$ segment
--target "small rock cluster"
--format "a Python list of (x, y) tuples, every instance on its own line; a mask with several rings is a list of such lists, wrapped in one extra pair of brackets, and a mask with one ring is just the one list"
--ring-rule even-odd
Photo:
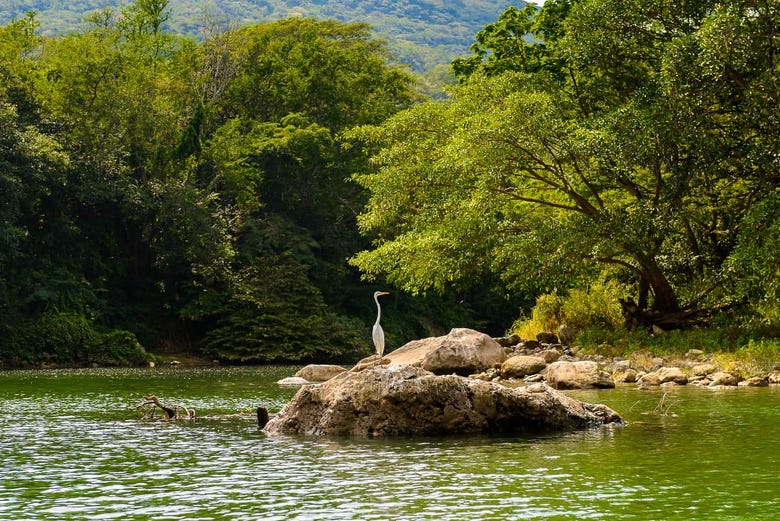
[[(495, 339), (506, 350), (508, 358), (502, 365), (471, 377), (494, 381), (516, 379), (526, 383), (544, 381), (558, 389), (608, 388), (620, 384), (635, 384), (640, 388), (651, 388), (661, 386), (692, 385), (706, 387), (759, 387), (771, 385), (780, 385), (780, 369), (763, 376), (743, 377), (739, 372), (722, 369), (715, 365), (711, 355), (706, 355), (700, 350), (690, 350), (681, 361), (658, 357), (645, 360), (630, 360), (619, 358), (608, 359), (601, 355), (578, 356), (579, 348), (566, 345), (553, 333), (543, 332), (538, 334), (536, 339), (523, 340), (515, 335)], [(566, 339), (573, 337), (566, 327)]]
[(543, 381), (555, 389), (571, 389), (614, 388), (615, 383), (610, 373), (604, 369), (598, 360), (582, 359), (577, 357), (580, 348), (568, 346), (575, 333), (569, 328), (563, 325), (557, 334), (550, 332), (540, 332), (535, 339), (522, 340), (515, 335), (495, 339), (498, 344), (504, 347), (507, 358), (499, 365), (470, 377), (482, 380), (531, 383)]

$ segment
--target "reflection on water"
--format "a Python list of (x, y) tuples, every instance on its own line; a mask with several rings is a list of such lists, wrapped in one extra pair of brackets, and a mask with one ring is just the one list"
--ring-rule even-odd
[[(277, 387), (274, 382), (295, 369), (276, 367), (251, 369), (66, 371), (0, 373), (0, 519), (125, 519), (402, 520), (525, 519), (548, 520), (612, 519), (776, 519), (780, 478), (775, 473), (780, 457), (774, 445), (780, 434), (780, 389), (743, 389), (723, 393), (683, 388), (666, 397), (676, 403), (667, 416), (651, 414), (663, 393), (625, 389), (577, 393), (577, 398), (606, 403), (628, 417), (628, 426), (541, 437), (486, 437), (358, 439), (269, 438), (257, 430), (252, 409), (261, 404), (275, 412), (295, 391)], [(168, 401), (194, 407), (202, 417), (192, 423), (141, 423), (135, 407), (150, 392)]]

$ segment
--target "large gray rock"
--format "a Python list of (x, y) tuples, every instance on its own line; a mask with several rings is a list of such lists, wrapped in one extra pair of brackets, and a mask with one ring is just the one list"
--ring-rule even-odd
[(614, 388), (615, 384), (609, 374), (602, 370), (597, 362), (593, 361), (577, 361), (573, 362), (561, 361), (557, 361), (547, 366), (547, 370), (545, 376), (547, 383), (554, 388), (559, 389), (579, 389), (602, 388)]
[(338, 365), (318, 364), (310, 364), (297, 371), (294, 376), (302, 378), (310, 382), (324, 382), (341, 373), (346, 371), (346, 369)]
[(416, 366), (436, 374), (457, 374), (465, 376), (471, 374), (478, 373), (501, 364), (506, 358), (505, 349), (489, 336), (474, 330), (463, 328), (457, 328), (451, 330), (447, 335), (416, 340), (410, 342), (385, 356), (392, 364)]
[(514, 389), (495, 383), (453, 375), (438, 376), (417, 367), (396, 365), (380, 365), (361, 371), (344, 373), (324, 383), (302, 387), (293, 398), (264, 428), (270, 434), (339, 435), (375, 436), (382, 435), (432, 435), (464, 433), (511, 432), (545, 432), (573, 430), (623, 421), (617, 413), (604, 405), (583, 403), (559, 392), (542, 383)]

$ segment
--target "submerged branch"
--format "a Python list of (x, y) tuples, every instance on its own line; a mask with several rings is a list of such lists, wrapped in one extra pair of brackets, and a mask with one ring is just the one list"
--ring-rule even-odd
[(155, 415), (158, 408), (164, 413), (165, 417), (160, 419), (171, 420), (194, 420), (196, 414), (194, 409), (187, 408), (178, 404), (170, 406), (162, 403), (156, 395), (144, 396), (144, 402), (136, 408), (138, 409), (145, 408), (146, 410), (141, 419), (151, 421), (155, 420)]

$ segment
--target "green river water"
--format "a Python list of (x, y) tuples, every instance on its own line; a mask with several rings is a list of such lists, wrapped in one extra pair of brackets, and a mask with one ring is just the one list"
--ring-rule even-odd
[[(640, 391), (632, 386), (613, 390), (570, 393), (580, 399), (608, 404), (629, 420), (627, 426), (540, 437), (487, 437), (360, 439), (271, 438), (258, 431), (252, 411), (259, 404), (275, 413), (295, 392), (274, 382), (295, 372), (292, 367), (258, 367), (254, 368), (70, 370), (0, 372), (0, 520), (164, 519), (289, 520), (539, 520), (625, 519), (780, 520), (780, 387), (719, 390), (680, 387), (666, 394), (667, 415), (653, 413), (665, 391)], [(157, 394), (163, 401), (195, 408), (200, 416), (193, 422), (142, 422), (137, 408), (144, 394)]]

